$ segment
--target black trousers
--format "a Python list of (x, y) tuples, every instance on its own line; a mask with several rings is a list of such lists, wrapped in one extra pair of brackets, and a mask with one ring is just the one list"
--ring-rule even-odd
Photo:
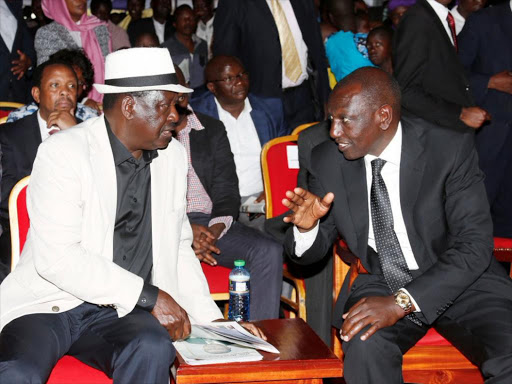
[[(510, 383), (512, 378), (512, 282), (504, 271), (499, 276), (486, 274), (477, 289), (469, 288), (440, 316), (433, 325), (438, 332), (448, 340), (472, 362), (480, 368), (487, 384)], [(365, 341), (360, 341), (360, 336), (367, 329), (364, 329), (350, 341), (342, 344), (345, 355), (344, 366), (344, 376), (347, 383), (402, 383), (402, 355), (427, 333), (428, 327), (420, 327), (408, 320), (402, 319), (393, 326), (381, 329)], [(371, 296), (383, 296), (392, 294), (381, 275), (360, 275), (354, 283), (351, 294), (345, 307), (346, 311), (361, 298)]]
[(0, 334), (0, 383), (45, 383), (58, 360), (65, 354), (73, 356), (87, 364), (101, 370), (119, 384), (134, 383), (169, 384), (169, 368), (175, 357), (175, 351), (168, 333), (149, 312), (136, 308), (126, 316), (119, 318), (115, 309), (84, 303), (68, 312), (52, 314), (35, 314), (23, 316), (7, 324)]
[(305, 80), (301, 85), (291, 88), (284, 89), (282, 94), (283, 106), (286, 121), (288, 124), (290, 129), (290, 133), (297, 127), (302, 124), (314, 122), (319, 120), (315, 115), (315, 111), (313, 98), (313, 94), (311, 89), (310, 80)]
[[(216, 245), (222, 253), (218, 255), (213, 255), (218, 264), (230, 268), (234, 268), (234, 261), (238, 259), (246, 260), (246, 267), (251, 276), (250, 283), (250, 320), (276, 319), (279, 314), (280, 296), (282, 284), (283, 251), (282, 246), (268, 235), (264, 234), (257, 230), (246, 226), (238, 222), (234, 222), (226, 234), (217, 241)], [(195, 212), (187, 214), (191, 223), (207, 226), (210, 219), (210, 215)]]

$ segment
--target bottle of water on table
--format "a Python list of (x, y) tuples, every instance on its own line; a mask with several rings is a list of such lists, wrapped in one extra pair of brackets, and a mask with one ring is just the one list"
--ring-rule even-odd
[(249, 321), (250, 289), (250, 275), (245, 266), (245, 260), (235, 260), (234, 263), (235, 267), (231, 272), (229, 276), (229, 290), (230, 294), (229, 305), (229, 312), (228, 316), (229, 320), (240, 321)]

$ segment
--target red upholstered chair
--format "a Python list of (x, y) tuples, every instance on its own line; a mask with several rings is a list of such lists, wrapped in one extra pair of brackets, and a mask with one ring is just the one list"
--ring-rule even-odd
[(218, 265), (216, 266), (211, 266), (205, 263), (201, 262), (201, 266), (209, 286), (211, 298), (215, 301), (222, 301), (226, 302), (224, 306), (224, 317), (227, 318), (228, 314), (229, 288), (229, 275), (232, 269)]
[[(271, 140), (264, 145), (261, 156), (264, 184), (266, 204), (266, 219), (275, 217), (285, 213), (288, 209), (280, 203), (285, 196), (285, 192), (296, 187), (297, 183), (297, 176), (299, 168), (297, 146), (298, 135), (292, 135), (276, 138)], [(283, 271), (283, 278), (294, 285), (294, 289), (291, 299), (281, 295), (281, 301), (295, 314), (306, 321), (305, 288), (304, 279), (293, 276), (285, 264)]]
[(300, 133), (301, 132), (306, 129), (313, 125), (317, 124), (319, 122), (311, 122), (313, 123), (308, 123), (300, 125), (293, 130), (291, 135), (299, 135)]
[(24, 104), (13, 102), (0, 102), (0, 118), (3, 118), (8, 116), (10, 112), (23, 106), (24, 106)]
[[(25, 242), (30, 223), (26, 205), (26, 192), (30, 177), (27, 176), (16, 184), (11, 193), (9, 199), (9, 211), (12, 247), (12, 254), (11, 269), (14, 269), (18, 261)], [(109, 384), (113, 382), (103, 372), (89, 366), (70, 356), (63, 356), (58, 362), (52, 371), (47, 384)]]
[[(403, 356), (403, 374), (405, 382), (438, 383), (448, 384), (462, 383), (466, 384), (483, 383), (483, 379), (478, 368), (468, 360), (453, 346), (433, 329), (430, 329), (422, 339)], [(346, 275), (351, 273), (354, 280), (358, 273), (353, 271), (346, 261), (351, 262), (354, 257), (344, 242), (340, 240), (334, 248), (334, 263), (333, 304), (337, 298)], [(504, 238), (494, 238), (494, 255), (499, 261), (511, 263), (512, 259), (512, 239)], [(333, 327), (333, 351), (341, 359), (344, 359), (338, 332)], [(512, 267), (509, 275), (512, 277)]]

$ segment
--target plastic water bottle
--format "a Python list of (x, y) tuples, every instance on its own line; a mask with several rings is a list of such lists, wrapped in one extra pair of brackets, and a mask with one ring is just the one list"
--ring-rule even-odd
[(228, 316), (229, 320), (240, 321), (249, 321), (250, 289), (250, 273), (244, 268), (245, 264), (245, 260), (235, 260), (234, 263), (235, 267), (231, 272), (229, 276), (229, 290), (230, 294), (229, 305), (229, 312)]

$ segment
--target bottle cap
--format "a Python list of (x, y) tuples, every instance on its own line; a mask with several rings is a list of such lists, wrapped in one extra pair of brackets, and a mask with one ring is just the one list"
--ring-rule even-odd
[(241, 267), (245, 266), (245, 260), (235, 260), (234, 263), (235, 267)]

